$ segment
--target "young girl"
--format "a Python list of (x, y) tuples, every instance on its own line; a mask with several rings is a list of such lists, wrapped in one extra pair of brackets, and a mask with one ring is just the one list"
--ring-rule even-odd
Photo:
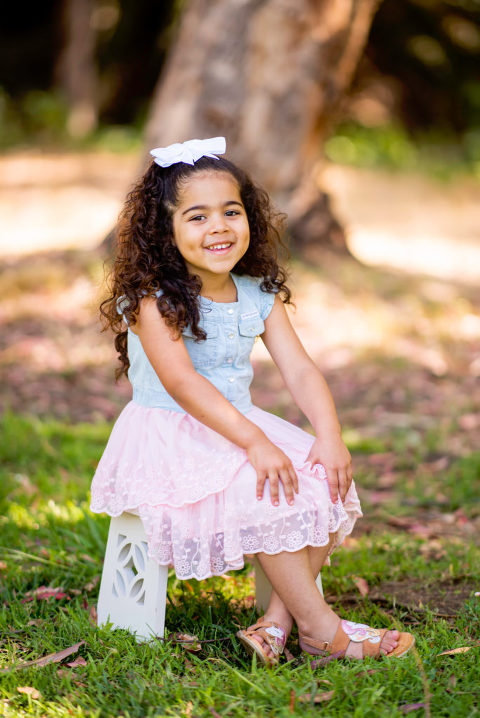
[[(217, 155), (225, 153), (225, 138), (191, 141), (151, 151), (155, 160), (129, 195), (121, 218), (116, 259), (112, 270), (111, 295), (102, 305), (102, 313), (115, 333), (121, 366), (133, 386), (133, 397), (116, 422), (92, 483), (92, 510), (116, 516), (125, 511), (136, 512), (144, 523), (150, 556), (163, 565), (173, 564), (177, 577), (202, 579), (244, 566), (243, 554), (256, 554), (273, 587), (269, 608), (256, 624), (238, 633), (239, 640), (265, 664), (276, 664), (295, 620), (302, 649), (311, 654), (330, 654), (358, 658), (368, 655), (402, 656), (414, 643), (413, 635), (378, 629), (340, 619), (324, 600), (314, 581), (333, 549), (351, 532), (361, 509), (352, 479), (351, 457), (343, 442), (333, 400), (322, 376), (305, 351), (289, 321), (284, 305), (291, 300), (285, 273), (278, 263), (279, 236), (269, 199), (240, 168)], [(252, 405), (249, 391), (252, 375), (250, 355), (256, 336), (260, 336), (281, 373), (292, 396), (315, 430), (316, 437)]]

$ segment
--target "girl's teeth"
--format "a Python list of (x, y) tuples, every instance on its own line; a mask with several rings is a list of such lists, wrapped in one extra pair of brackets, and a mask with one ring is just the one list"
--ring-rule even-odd
[(229, 247), (230, 245), (230, 243), (226, 243), (228, 244), (223, 244), (215, 245), (208, 247), (208, 249), (213, 250), (225, 249)]

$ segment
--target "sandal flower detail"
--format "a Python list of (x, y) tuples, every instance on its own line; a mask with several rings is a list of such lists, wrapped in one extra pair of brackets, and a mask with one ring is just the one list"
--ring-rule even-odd
[[(246, 629), (238, 631), (236, 635), (251, 656), (254, 652), (262, 664), (270, 666), (279, 664), (279, 657), (283, 653), (287, 637), (284, 629), (274, 622), (266, 621), (262, 617), (253, 625)], [(267, 643), (271, 650), (273, 655), (267, 654), (261, 644), (253, 638), (254, 634), (260, 637)]]
[(380, 648), (382, 639), (389, 629), (375, 629), (363, 624), (350, 621), (340, 620), (338, 627), (332, 642), (320, 641), (304, 636), (299, 637), (300, 648), (311, 655), (333, 655), (338, 658), (345, 657), (350, 642), (362, 643), (362, 658), (368, 656), (376, 658), (402, 657), (415, 645), (415, 638), (411, 633), (400, 632), (397, 646), (386, 655), (381, 653)]
[(372, 628), (367, 625), (344, 620), (342, 620), (341, 624), (344, 631), (349, 637), (351, 641), (360, 642), (367, 640), (373, 644), (381, 643), (382, 635), (380, 630)]

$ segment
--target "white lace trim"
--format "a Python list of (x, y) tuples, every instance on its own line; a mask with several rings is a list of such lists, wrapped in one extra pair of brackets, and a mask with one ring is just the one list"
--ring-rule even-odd
[(173, 526), (168, 511), (159, 516), (158, 508), (141, 505), (138, 510), (144, 524), (149, 546), (149, 556), (162, 565), (173, 565), (178, 579), (187, 579), (194, 578), (200, 580), (232, 570), (238, 570), (244, 566), (243, 554), (253, 554), (262, 552), (273, 555), (286, 551), (291, 552), (297, 551), (309, 545), (318, 547), (328, 545), (332, 535), (336, 535), (328, 554), (341, 544), (346, 535), (350, 534), (357, 518), (362, 514), (357, 508), (347, 513), (342, 505), (332, 505), (328, 521), (316, 510), (302, 512), (271, 522), (245, 528), (235, 528), (231, 530), (199, 536), (194, 536), (182, 531), (182, 527)]

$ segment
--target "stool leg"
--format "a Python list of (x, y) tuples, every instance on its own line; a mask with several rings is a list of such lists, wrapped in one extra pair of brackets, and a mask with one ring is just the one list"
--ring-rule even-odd
[[(256, 605), (259, 612), (265, 612), (268, 606), (270, 599), (272, 587), (256, 555), (254, 559), (255, 579)], [(323, 595), (323, 588), (322, 584), (321, 573), (319, 573), (316, 580), (316, 584), (321, 594)]]
[(97, 608), (99, 626), (111, 621), (114, 627), (123, 628), (135, 633), (138, 641), (158, 636), (163, 637), (164, 632), (168, 567), (159, 565), (147, 556), (147, 541), (140, 518), (132, 514), (125, 513), (111, 519)]

